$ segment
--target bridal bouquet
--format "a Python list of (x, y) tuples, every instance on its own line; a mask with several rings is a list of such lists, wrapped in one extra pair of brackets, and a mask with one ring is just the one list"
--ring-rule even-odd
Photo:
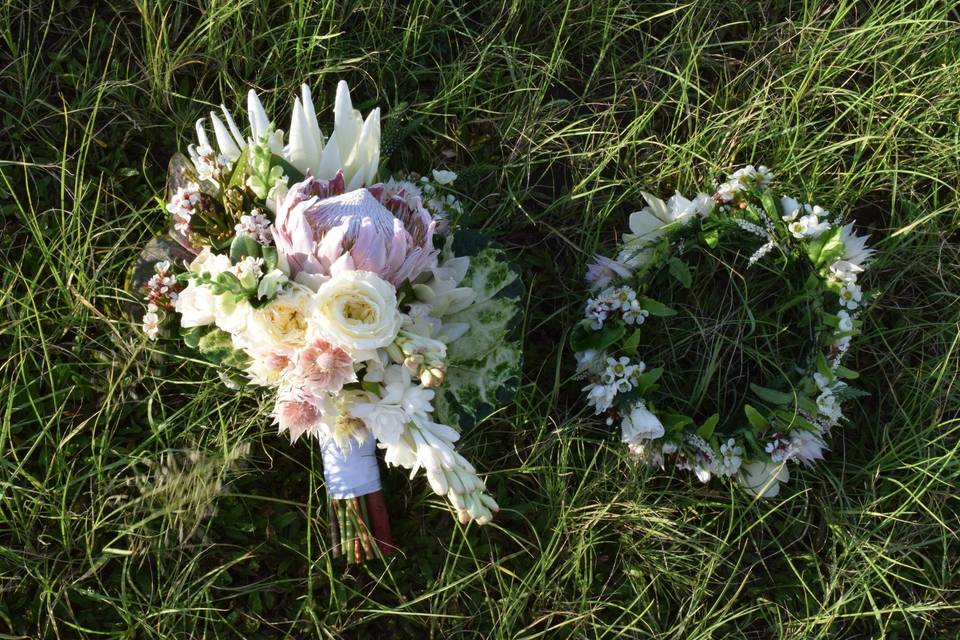
[(242, 132), (226, 108), (208, 118), (213, 137), (201, 119), (196, 126), (197, 143), (171, 161), (164, 207), (170, 218), (169, 236), (150, 243), (133, 277), (146, 291), (147, 310), (141, 325), (151, 339), (177, 334), (187, 346), (215, 363), (224, 382), (234, 389), (247, 382), (270, 390), (275, 425), (293, 441), (315, 437), (322, 449), (334, 552), (357, 562), (393, 548), (375, 451), (379, 448), (387, 465), (410, 469), (412, 478), (422, 468), (433, 491), (449, 500), (461, 523), (488, 523), (499, 508), (472, 464), (456, 450), (459, 433), (508, 399), (517, 382), (520, 352), (510, 335), (519, 308), (520, 280), (501, 249), (481, 236), (455, 226), (462, 207), (450, 188), (457, 175), (441, 169), (378, 182), (380, 155), (380, 113), (375, 108), (365, 119), (353, 108), (346, 82), (338, 83), (332, 132), (327, 139), (320, 129), (308, 87), (294, 103), (288, 134), (276, 128), (252, 90), (248, 97), (249, 132)]
[[(735, 172), (711, 194), (701, 193), (691, 200), (677, 193), (666, 202), (645, 192), (646, 207), (630, 215), (629, 228), (613, 257), (597, 256), (586, 275), (592, 294), (584, 306), (584, 317), (572, 332), (572, 344), (588, 404), (611, 425), (619, 422), (623, 441), (637, 459), (653, 465), (691, 471), (704, 483), (715, 477), (735, 478), (749, 491), (769, 498), (778, 494), (780, 483), (789, 479), (788, 462), (810, 465), (824, 455), (826, 433), (844, 420), (843, 402), (863, 393), (845, 382), (858, 376), (842, 364), (854, 337), (861, 329), (861, 313), (869, 298), (857, 282), (873, 252), (861, 236), (820, 206), (802, 203), (771, 189), (772, 174), (764, 167), (748, 166)], [(801, 277), (785, 306), (807, 310), (797, 326), (809, 341), (799, 362), (785, 355), (777, 370), (787, 374), (749, 384), (750, 400), (730, 415), (695, 416), (686, 414), (662, 393), (663, 376), (671, 376), (671, 362), (661, 361), (660, 350), (645, 338), (645, 329), (678, 313), (655, 298), (669, 286), (690, 288), (693, 277), (687, 258), (697, 252), (708, 260), (723, 245), (748, 248), (742, 268), (763, 264), (763, 272), (751, 271), (754, 278), (776, 273), (785, 282)]]

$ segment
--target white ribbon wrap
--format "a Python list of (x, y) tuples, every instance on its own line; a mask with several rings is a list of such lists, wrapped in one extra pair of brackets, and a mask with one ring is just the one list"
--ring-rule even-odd
[(334, 499), (346, 499), (373, 493), (381, 489), (378, 463), (376, 455), (376, 439), (370, 434), (361, 445), (351, 438), (347, 450), (342, 450), (331, 437), (321, 443), (323, 470), (328, 496)]

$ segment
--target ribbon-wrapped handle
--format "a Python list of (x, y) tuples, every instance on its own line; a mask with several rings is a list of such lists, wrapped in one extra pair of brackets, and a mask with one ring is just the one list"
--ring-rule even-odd
[(334, 499), (348, 499), (374, 493), (381, 490), (381, 483), (377, 458), (375, 437), (367, 437), (361, 444), (351, 439), (343, 449), (330, 437), (321, 443), (324, 476), (328, 495)]

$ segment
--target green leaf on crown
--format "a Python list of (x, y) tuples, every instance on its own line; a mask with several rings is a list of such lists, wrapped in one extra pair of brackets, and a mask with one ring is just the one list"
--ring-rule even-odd
[(769, 425), (769, 421), (752, 406), (748, 404), (744, 404), (744, 412), (747, 418), (747, 419), (754, 428), (760, 431), (765, 430)]
[(838, 226), (834, 226), (816, 238), (807, 241), (805, 245), (807, 254), (814, 266), (818, 268), (825, 267), (839, 259), (843, 256), (845, 249), (842, 239), (842, 227)]
[(642, 308), (649, 312), (651, 316), (660, 317), (670, 317), (676, 315), (677, 311), (657, 301), (645, 296), (640, 296), (638, 299)]
[(571, 334), (571, 346), (576, 353), (591, 350), (602, 351), (620, 340), (626, 334), (626, 327), (621, 323), (610, 323), (598, 330), (593, 329), (590, 320), (582, 320), (575, 326)]
[(676, 257), (669, 259), (669, 273), (685, 288), (689, 289), (692, 284), (692, 275), (689, 266), (683, 261)]

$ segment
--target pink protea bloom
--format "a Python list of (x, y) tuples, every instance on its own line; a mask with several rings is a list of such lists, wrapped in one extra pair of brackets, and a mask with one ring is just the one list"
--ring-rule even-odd
[(438, 252), (432, 244), (437, 223), (425, 208), (418, 194), (388, 192), (381, 184), (346, 192), (341, 172), (330, 180), (318, 180), (309, 175), (301, 182), (294, 185), (278, 205), (273, 231), (276, 247), (292, 279), (302, 272), (308, 276), (328, 276), (332, 265), (345, 254), (349, 254), (355, 270), (372, 271), (396, 287), (436, 265)]
[(299, 351), (296, 360), (295, 375), (300, 379), (303, 390), (312, 395), (318, 396), (324, 393), (336, 393), (340, 391), (345, 383), (356, 380), (352, 357), (344, 350), (326, 341), (318, 338)]

